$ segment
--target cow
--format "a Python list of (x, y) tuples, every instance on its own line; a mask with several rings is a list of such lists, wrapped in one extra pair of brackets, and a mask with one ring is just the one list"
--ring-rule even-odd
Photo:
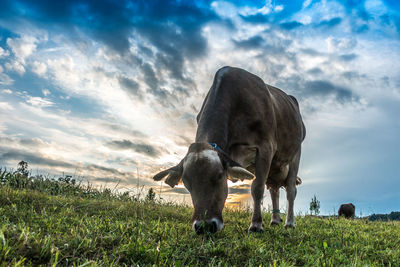
[(338, 211), (338, 216), (344, 216), (346, 218), (354, 218), (355, 214), (355, 205), (352, 203), (346, 203), (341, 205)]
[(184, 185), (191, 195), (194, 211), (192, 218), (192, 226), (194, 231), (199, 234), (209, 232), (213, 233), (222, 230), (223, 224), (222, 212), (228, 193), (228, 186), (227, 179), (234, 181), (255, 178), (252, 183), (251, 190), (254, 207), (249, 232), (263, 232), (263, 226), (261, 208), (265, 187), (269, 189), (271, 195), (273, 211), (270, 225), (281, 224), (279, 209), (279, 188), (285, 187), (287, 194), (288, 206), (285, 227), (295, 227), (294, 202), (297, 190), (295, 186), (302, 181), (297, 176), (301, 151), (301, 144), (305, 137), (305, 127), (302, 121), (297, 100), (292, 96), (287, 94), (275, 87), (265, 84), (261, 78), (242, 69), (227, 66), (220, 69), (216, 72), (212, 85), (203, 103), (197, 118), (198, 125), (194, 144), (190, 145), (187, 153), (181, 161), (175, 166), (156, 174), (153, 179), (158, 181), (167, 176), (165, 182), (172, 187), (182, 181)]

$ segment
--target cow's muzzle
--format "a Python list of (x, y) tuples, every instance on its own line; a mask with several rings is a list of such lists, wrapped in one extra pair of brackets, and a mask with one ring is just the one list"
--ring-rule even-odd
[(196, 220), (193, 222), (193, 230), (198, 234), (216, 233), (222, 229), (224, 225), (222, 221), (221, 220), (216, 218), (211, 218), (213, 219), (208, 219), (204, 221), (200, 221)]

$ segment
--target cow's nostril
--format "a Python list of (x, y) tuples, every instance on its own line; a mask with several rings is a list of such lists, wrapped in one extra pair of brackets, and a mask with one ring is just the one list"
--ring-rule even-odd
[(195, 230), (196, 234), (202, 234), (204, 231), (204, 223), (203, 223), (199, 221), (195, 221), (193, 224), (194, 232)]
[(222, 229), (223, 225), (224, 224), (218, 221), (214, 217), (213, 219), (205, 221), (195, 221), (193, 224), (193, 229), (197, 234), (214, 233), (215, 233)]
[(213, 233), (217, 232), (218, 228), (217, 222), (214, 220), (212, 221), (210, 222), (212, 223), (208, 223), (209, 232)]

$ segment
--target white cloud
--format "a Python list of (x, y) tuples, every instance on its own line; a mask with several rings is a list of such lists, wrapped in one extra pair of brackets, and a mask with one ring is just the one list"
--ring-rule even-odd
[(6, 68), (10, 71), (14, 71), (18, 73), (18, 74), (22, 76), (25, 72), (25, 68), (24, 67), (21, 63), (17, 61), (12, 61), (14, 62), (7, 62), (5, 65)]
[(219, 16), (223, 17), (227, 17), (227, 18), (235, 16), (237, 12), (236, 7), (231, 3), (223, 1), (215, 1), (211, 3), (211, 6)]
[(303, 11), (295, 13), (292, 17), (293, 20), (306, 24), (314, 23), (318, 23), (338, 17), (345, 17), (346, 14), (345, 9), (340, 3), (332, 1), (323, 1), (315, 3), (310, 6), (310, 1), (306, 0), (303, 4)]
[(385, 5), (382, 1), (378, 0), (366, 0), (364, 4), (366, 11), (370, 14), (376, 17), (381, 16), (387, 13), (387, 9)]
[(51, 100), (45, 98), (37, 97), (28, 96), (27, 103), (31, 104), (31, 105), (36, 107), (43, 108), (50, 107), (54, 105), (54, 103), (50, 101)]
[(265, 5), (260, 8), (252, 7), (245, 6), (245, 7), (239, 9), (239, 14), (246, 16), (259, 14), (266, 15), (271, 13), (272, 12), (278, 13), (282, 11), (284, 9), (284, 5), (275, 5), (274, 1), (268, 0), (267, 0)]
[(6, 94), (12, 94), (12, 91), (9, 89), (3, 89), (1, 92), (1, 93)]
[(5, 102), (0, 102), (0, 110), (6, 111), (10, 111), (14, 109), (9, 103)]
[(9, 54), (10, 54), (8, 50), (4, 50), (1, 46), (0, 48), (0, 58), (9, 56)]
[(7, 75), (1, 72), (0, 73), (0, 85), (11, 85), (14, 81)]
[(47, 71), (47, 67), (45, 63), (37, 61), (34, 61), (32, 64), (32, 71), (37, 74), (37, 75), (42, 77)]
[(340, 38), (336, 38), (331, 36), (326, 39), (327, 49), (328, 47), (328, 52), (338, 52), (340, 53), (347, 52), (354, 49), (356, 47), (357, 43), (356, 39), (354, 38), (345, 38), (347, 37)]
[(7, 40), (7, 44), (11, 49), (14, 54), (19, 61), (24, 64), (25, 63), (25, 59), (31, 55), (32, 53), (36, 51), (37, 45), (38, 40), (34, 37), (33, 36), (23, 35), (22, 37), (18, 38), (13, 38), (15, 39), (9, 38)]
[[(95, 71), (92, 69), (98, 66), (96, 60), (105, 60), (102, 58), (88, 58), (89, 55), (84, 55), (77, 50), (71, 48), (67, 56), (61, 57), (47, 62), (48, 72), (53, 81), (63, 90), (69, 95), (71, 94), (81, 97), (88, 97), (94, 100), (106, 111), (108, 115), (116, 118), (125, 124), (134, 127), (139, 127), (144, 133), (162, 130), (165, 122), (151, 107), (127, 96), (127, 93), (121, 89), (115, 73), (107, 73)], [(105, 68), (113, 69), (113, 66), (105, 65)]]
[(303, 3), (303, 4), (302, 8), (305, 9), (306, 8), (311, 4), (312, 0), (305, 0)]
[(45, 89), (42, 89), (42, 92), (44, 96), (47, 96), (51, 94), (51, 92), (47, 89), (43, 88)]

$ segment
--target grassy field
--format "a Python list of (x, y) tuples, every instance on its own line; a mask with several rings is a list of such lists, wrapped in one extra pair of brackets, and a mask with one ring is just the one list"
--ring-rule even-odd
[[(225, 227), (222, 232), (209, 236), (199, 236), (193, 233), (190, 224), (192, 209), (174, 204), (162, 204), (151, 201), (141, 201), (122, 195), (114, 195), (109, 192), (97, 192), (93, 189), (83, 189), (69, 181), (41, 181), (48, 184), (36, 187), (28, 185), (35, 181), (13, 174), (5, 178), (4, 172), (0, 179), (0, 266), (17, 266), (34, 265), (57, 266), (61, 265), (72, 266), (170, 265), (175, 266), (301, 266), (400, 266), (400, 222), (370, 222), (366, 220), (322, 219), (311, 217), (296, 217), (296, 229), (285, 229), (281, 226), (275, 227), (265, 227), (265, 232), (261, 234), (248, 234), (247, 230), (251, 216), (250, 211), (224, 211)], [(25, 183), (10, 183), (12, 177), (16, 180), (25, 180)], [(271, 214), (264, 213), (264, 219), (269, 222)], [(57, 190), (50, 189), (58, 186)]]

